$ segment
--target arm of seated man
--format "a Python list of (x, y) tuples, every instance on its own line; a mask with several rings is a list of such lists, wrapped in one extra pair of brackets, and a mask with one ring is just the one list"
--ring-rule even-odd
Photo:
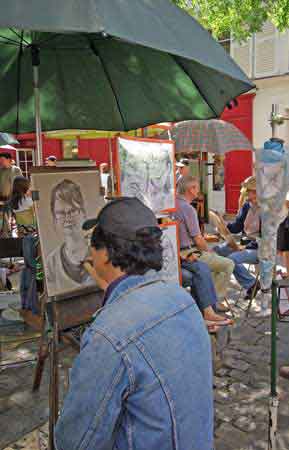
[(199, 250), (207, 252), (209, 251), (209, 248), (206, 241), (202, 235), (200, 234), (199, 234), (195, 236), (194, 235), (193, 239), (196, 246)]

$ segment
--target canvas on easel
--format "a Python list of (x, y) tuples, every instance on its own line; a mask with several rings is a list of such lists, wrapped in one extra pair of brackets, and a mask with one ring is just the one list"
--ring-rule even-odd
[(178, 233), (178, 224), (175, 222), (170, 222), (159, 225), (163, 233), (162, 237), (163, 257), (163, 267), (160, 273), (163, 277), (169, 281), (173, 281), (181, 284), (181, 279), (180, 256), (180, 249)]
[(87, 218), (95, 217), (104, 205), (104, 199), (100, 192), (100, 177), (97, 170), (88, 168), (68, 169), (35, 169), (32, 173), (32, 189), (38, 195), (35, 204), (35, 208), (39, 235), (48, 297), (56, 297), (79, 291), (90, 286), (95, 289), (96, 283), (85, 270), (82, 263), (89, 253), (89, 242), (90, 236), (82, 230), (82, 224)]
[(227, 226), (224, 220), (218, 211), (210, 210), (209, 213), (210, 222), (217, 228), (219, 234), (228, 244), (234, 251), (239, 251), (241, 248), (227, 227)]
[(157, 214), (175, 211), (176, 207), (175, 155), (174, 146), (174, 141), (169, 141), (139, 138), (118, 138), (117, 143), (117, 159), (118, 193), (123, 196), (136, 197)]

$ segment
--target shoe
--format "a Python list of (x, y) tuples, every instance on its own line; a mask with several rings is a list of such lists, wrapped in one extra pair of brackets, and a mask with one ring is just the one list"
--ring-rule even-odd
[(280, 376), (284, 378), (289, 379), (289, 366), (282, 366), (279, 371)]
[[(247, 290), (246, 295), (244, 299), (245, 300), (252, 300), (250, 299), (255, 298), (258, 292), (261, 288), (260, 282), (258, 280), (257, 284), (255, 283), (252, 287)], [(254, 298), (253, 296), (254, 293)]]
[(206, 318), (205, 322), (208, 327), (211, 326), (215, 326), (215, 325), (219, 327), (220, 326), (229, 326), (234, 324), (234, 321), (230, 319), (226, 318), (222, 319), (224, 320), (207, 320)]
[(224, 303), (217, 303), (216, 306), (216, 311), (219, 312), (223, 313), (230, 312), (230, 310), (228, 306), (223, 304)]

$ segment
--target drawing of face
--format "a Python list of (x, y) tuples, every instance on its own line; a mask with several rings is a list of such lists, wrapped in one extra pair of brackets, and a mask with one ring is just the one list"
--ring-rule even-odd
[(55, 221), (57, 226), (63, 231), (64, 235), (69, 235), (73, 234), (82, 233), (82, 224), (85, 218), (85, 217), (81, 209), (75, 205), (69, 204), (61, 200), (55, 200)]
[(64, 239), (75, 236), (76, 241), (83, 237), (82, 227), (85, 217), (84, 203), (80, 187), (75, 183), (70, 180), (64, 180), (52, 189), (51, 200), (51, 209), (56, 226), (64, 234)]

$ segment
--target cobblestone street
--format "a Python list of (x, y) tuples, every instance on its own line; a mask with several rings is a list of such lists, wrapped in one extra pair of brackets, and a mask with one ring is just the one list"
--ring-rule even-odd
[[(220, 334), (218, 341), (222, 365), (215, 373), (215, 422), (216, 450), (267, 450), (268, 420), (268, 410), (270, 383), (270, 319), (258, 318), (255, 313), (256, 305), (254, 303), (249, 319), (245, 319), (245, 314), (240, 307), (234, 307), (236, 322), (229, 334), (224, 329)], [(0, 435), (0, 449), (11, 450), (43, 450), (47, 448), (48, 386), (48, 364), (47, 364), (40, 392), (32, 394), (31, 389), (33, 377), (34, 363), (26, 366), (8, 368), (0, 372), (0, 385), (2, 396), (0, 400), (1, 428), (6, 431)], [(38, 341), (29, 342), (30, 330), (23, 331), (23, 324), (16, 326), (6, 328), (6, 341), (8, 328), (10, 334), (18, 333), (27, 337), (28, 341), (16, 346), (2, 344), (3, 351), (1, 364), (34, 357)], [(288, 425), (289, 407), (289, 381), (279, 379), (278, 389), (280, 397), (279, 414), (278, 450), (289, 450), (289, 429)], [(278, 365), (289, 362), (288, 339), (288, 324), (280, 323), (278, 327)], [(75, 355), (71, 353), (62, 359), (61, 382), (61, 390), (62, 396), (67, 378), (67, 368)], [(233, 306), (237, 291), (233, 288), (230, 297)], [(246, 303), (241, 301), (238, 305), (245, 307)]]

